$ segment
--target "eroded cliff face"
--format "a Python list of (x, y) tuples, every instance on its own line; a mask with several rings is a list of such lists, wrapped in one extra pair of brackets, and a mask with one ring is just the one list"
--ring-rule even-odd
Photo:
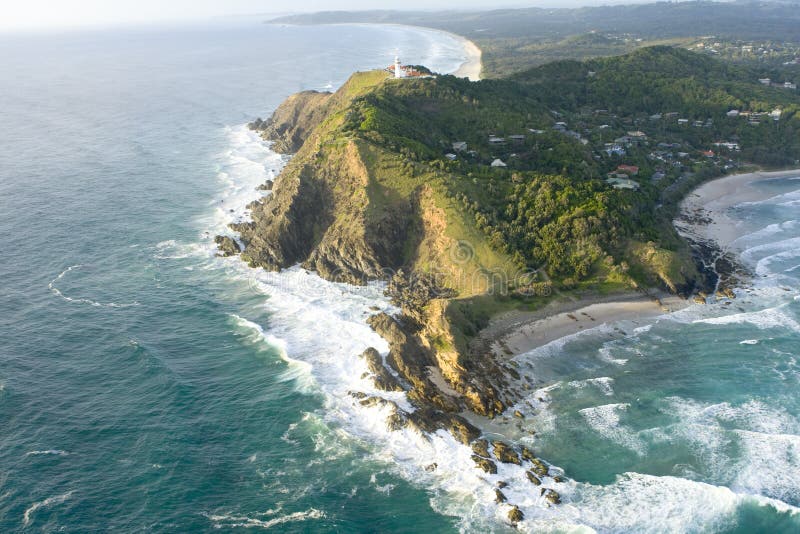
[(270, 118), (265, 121), (258, 119), (250, 124), (250, 128), (259, 132), (267, 139), (273, 142), (273, 150), (282, 154), (296, 153), (301, 147), (312, 131), (325, 119), (328, 114), (333, 94), (327, 92), (306, 91), (292, 95), (288, 98), (278, 107)]
[[(273, 185), (272, 194), (251, 205), (252, 222), (233, 225), (245, 246), (240, 256), (252, 266), (276, 271), (299, 263), (329, 280), (358, 284), (374, 280), (388, 280), (401, 269), (412, 274), (418, 270), (433, 271), (444, 284), (468, 294), (487, 290), (485, 284), (473, 284), (471, 275), (488, 262), (470, 249), (466, 257), (459, 257), (457, 234), (470, 224), (442, 205), (442, 198), (426, 175), (415, 176), (415, 172), (366, 140), (344, 133), (341, 127), (352, 99), (367, 85), (358, 75), (335, 94), (304, 92), (287, 99), (269, 120), (254, 124), (281, 151), (297, 151)], [(436, 421), (451, 421), (441, 413), (454, 415), (466, 409), (490, 417), (501, 413), (506, 405), (494, 383), (503, 381), (503, 371), (490, 356), (468, 355), (468, 350), (458, 344), (447, 316), (448, 299), (432, 294), (420, 300), (404, 300), (402, 316), (395, 318), (380, 314), (370, 319), (371, 326), (391, 343), (387, 364), (400, 376), (412, 402), (429, 413), (440, 413)], [(379, 373), (381, 383), (389, 383), (389, 374)], [(382, 83), (381, 77), (373, 74), (370, 83)]]
[(367, 189), (370, 178), (355, 140), (348, 140), (342, 146), (330, 147), (304, 146), (275, 182), (272, 195), (251, 206), (252, 222), (234, 226), (246, 247), (242, 256), (250, 265), (276, 271), (298, 263), (330, 280), (359, 284), (387, 277), (387, 270), (396, 270), (404, 264), (404, 246), (412, 234), (416, 211), (412, 199), (401, 199), (388, 205), (379, 212), (368, 213), (370, 202)]

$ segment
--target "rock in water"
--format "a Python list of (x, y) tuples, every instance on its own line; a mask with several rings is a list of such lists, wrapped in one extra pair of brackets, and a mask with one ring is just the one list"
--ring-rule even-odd
[(470, 445), (474, 453), (485, 458), (490, 458), (489, 447), (488, 441), (484, 439), (480, 439), (475, 441)]
[(531, 460), (532, 466), (531, 470), (536, 474), (543, 477), (548, 475), (549, 469), (541, 460), (535, 458)]
[(404, 391), (396, 378), (386, 368), (383, 363), (383, 360), (379, 352), (375, 349), (370, 347), (360, 356), (366, 360), (369, 369), (373, 376), (373, 380), (375, 387), (384, 391)]
[(493, 441), (492, 443), (494, 456), (500, 461), (504, 463), (512, 463), (517, 465), (521, 465), (521, 461), (517, 453), (506, 443), (499, 441)]
[(497, 466), (492, 460), (473, 454), (471, 457), (474, 462), (475, 462), (476, 466), (482, 469), (486, 472), (490, 474), (497, 474)]
[(532, 461), (536, 460), (536, 458), (532, 450), (522, 445), (521, 450), (521, 457), (524, 459), (532, 462)]
[(240, 253), (241, 250), (238, 244), (233, 238), (227, 236), (217, 235), (214, 240), (220, 252), (216, 255), (220, 256), (225, 257), (233, 256)]
[(499, 504), (502, 503), (506, 503), (507, 499), (503, 492), (499, 489), (495, 489), (495, 502)]
[(544, 494), (545, 498), (550, 504), (557, 505), (561, 503), (561, 499), (559, 493), (551, 489), (547, 489)]
[(523, 520), (524, 519), (524, 515), (518, 506), (514, 505), (508, 513), (508, 517), (511, 522), (515, 524)]

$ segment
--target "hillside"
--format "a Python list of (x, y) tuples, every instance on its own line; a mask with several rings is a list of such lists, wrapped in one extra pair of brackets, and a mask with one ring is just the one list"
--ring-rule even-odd
[(502, 412), (516, 396), (506, 381), (516, 372), (472, 340), (494, 314), (511, 309), (537, 309), (557, 295), (574, 297), (657, 288), (686, 296), (708, 283), (671, 224), (679, 198), (696, 183), (740, 167), (743, 163), (794, 164), (800, 159), (800, 100), (796, 92), (760, 85), (754, 71), (670, 47), (656, 47), (615, 58), (561, 62), (530, 70), (509, 80), (486, 80), (475, 83), (449, 76), (395, 80), (383, 71), (357, 73), (336, 93), (305, 93), (289, 98), (269, 120), (252, 123), (283, 152), (298, 151), (276, 181), (271, 195), (251, 206), (253, 222), (235, 225), (244, 246), (241, 258), (255, 267), (277, 270), (299, 263), (328, 279), (358, 284), (373, 280), (390, 280), (389, 293), (404, 312), (401, 318), (377, 315), (370, 322), (393, 346), (387, 362), (410, 386), (410, 398), (436, 415), (434, 423), (470, 436), (469, 427), (454, 414), (465, 409), (490, 417)]

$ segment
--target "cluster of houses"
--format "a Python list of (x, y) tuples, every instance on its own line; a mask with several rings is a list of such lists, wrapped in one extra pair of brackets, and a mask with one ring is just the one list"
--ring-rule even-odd
[(797, 84), (793, 82), (788, 81), (782, 82), (774, 82), (769, 78), (762, 78), (758, 80), (762, 85), (781, 88), (792, 90), (797, 90)]
[(782, 113), (782, 109), (776, 109), (771, 112), (761, 112), (741, 111), (733, 109), (726, 113), (727, 117), (732, 118), (744, 118), (748, 120), (749, 124), (754, 125), (760, 124), (760, 120), (770, 118), (776, 121), (780, 120)]
[[(671, 172), (681, 172), (704, 161), (713, 161), (714, 165), (723, 166), (727, 169), (737, 164), (729, 157), (731, 153), (740, 151), (739, 143), (735, 140), (731, 141), (722, 140), (715, 142), (706, 150), (694, 150), (684, 147), (684, 143), (659, 142), (646, 157), (653, 162), (654, 173), (648, 178), (654, 182), (664, 179)], [(628, 151), (635, 147), (649, 146), (647, 133), (636, 128), (645, 123), (664, 120), (675, 121), (681, 125), (708, 128), (713, 127), (714, 123), (712, 119), (693, 121), (682, 117), (676, 112), (663, 112), (650, 115), (646, 117), (626, 120), (631, 125), (625, 134), (605, 144), (594, 157), (599, 160), (604, 152), (607, 156), (625, 157)], [(487, 134), (486, 143), (490, 147), (497, 147), (505, 155), (492, 156), (490, 166), (497, 169), (508, 168), (508, 158), (515, 158), (517, 154), (509, 153), (514, 145), (524, 145), (530, 135), (542, 135), (553, 131), (575, 139), (584, 144), (590, 143), (579, 131), (572, 130), (559, 114), (553, 112), (557, 121), (550, 130), (529, 128), (527, 132), (502, 136), (493, 133)], [(606, 183), (617, 189), (636, 190), (640, 189), (639, 167), (622, 163), (614, 170), (606, 175)], [(458, 160), (462, 152), (476, 158), (478, 152), (469, 149), (466, 141), (452, 141), (452, 151), (445, 155), (448, 160)], [(765, 116), (780, 118), (780, 109), (769, 113), (761, 113), (732, 110), (728, 113), (729, 117), (747, 117), (754, 122)], [(612, 128), (609, 124), (603, 124), (592, 128), (596, 131)], [(609, 114), (608, 110), (595, 110), (594, 115)], [(592, 131), (584, 126), (584, 130), (588, 135)]]
[(607, 183), (616, 189), (638, 190), (640, 185), (629, 177), (636, 176), (639, 174), (639, 167), (630, 165), (620, 164), (615, 171), (608, 173), (606, 181)]
[[(794, 43), (769, 41), (765, 42), (749, 42), (739, 41), (735, 42), (713, 41), (706, 38), (702, 42), (694, 44), (690, 49), (716, 56), (763, 61), (789, 56), (797, 53), (799, 47)], [(784, 62), (784, 65), (800, 64), (800, 57)]]
[(553, 127), (554, 130), (565, 135), (573, 138), (585, 145), (588, 144), (589, 141), (581, 136), (581, 134), (573, 130), (568, 129), (567, 125), (564, 121), (560, 121), (555, 123)]

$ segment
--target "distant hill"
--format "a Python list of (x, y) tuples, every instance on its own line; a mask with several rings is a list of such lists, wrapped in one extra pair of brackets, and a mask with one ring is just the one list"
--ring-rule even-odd
[[(443, 29), (469, 38), (477, 42), (485, 52), (485, 73), (490, 76), (500, 76), (556, 58), (578, 58), (625, 53), (643, 45), (713, 35), (722, 38), (784, 41), (800, 43), (800, 5), (796, 2), (756, 2), (752, 1), (722, 2), (675, 2), (566, 9), (545, 9), (539, 8), (474, 11), (408, 12), (379, 10), (360, 12), (327, 12), (278, 18), (271, 22), (302, 24), (357, 22), (398, 23)], [(612, 42), (598, 34), (613, 35)], [(575, 35), (584, 36), (571, 41), (563, 41)]]

